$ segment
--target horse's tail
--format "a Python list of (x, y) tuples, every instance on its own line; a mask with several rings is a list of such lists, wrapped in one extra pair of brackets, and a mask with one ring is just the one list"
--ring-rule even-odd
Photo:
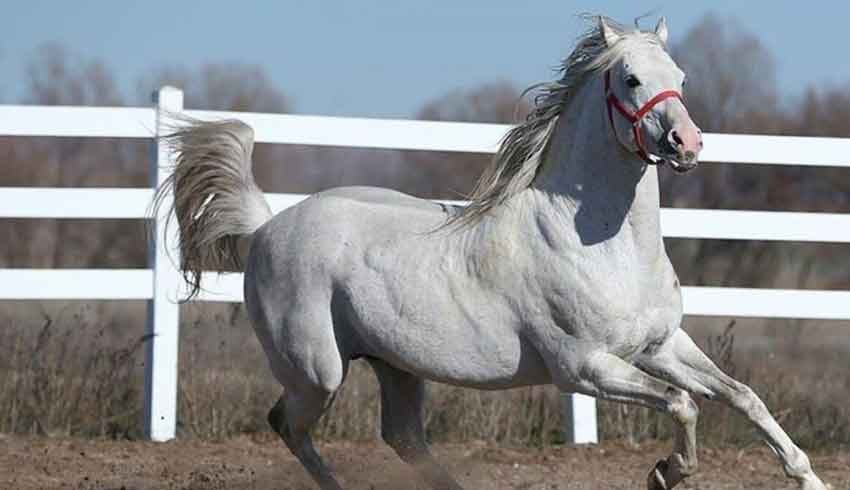
[(158, 213), (166, 195), (173, 192), (173, 203), (168, 211), (168, 222), (176, 216), (179, 226), (180, 262), (184, 277), (191, 287), (190, 298), (199, 293), (202, 270), (241, 269), (237, 245), (238, 237), (251, 235), (273, 215), (261, 191), (254, 181), (251, 169), (251, 157), (254, 140), (253, 130), (243, 122), (235, 120), (208, 122), (189, 120), (188, 124), (163, 138), (176, 155), (176, 165), (173, 172), (157, 191), (154, 201), (154, 212)]

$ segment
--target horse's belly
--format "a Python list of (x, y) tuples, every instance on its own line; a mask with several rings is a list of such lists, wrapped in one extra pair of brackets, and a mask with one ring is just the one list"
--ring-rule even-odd
[(417, 296), (412, 295), (402, 302), (371, 292), (352, 295), (349, 327), (355, 329), (361, 354), (380, 358), (400, 368), (428, 379), (457, 385), (489, 389), (549, 383), (549, 374), (537, 351), (517, 333), (506, 307), (495, 304), (477, 304), (473, 307), (463, 308), (447, 294), (441, 294), (432, 290), (428, 294)]
[(421, 325), (399, 324), (392, 336), (373, 343), (370, 355), (381, 358), (400, 368), (431, 380), (455, 385), (485, 389), (498, 389), (529, 385), (544, 384), (550, 382), (549, 374), (541, 358), (532, 347), (515, 335), (504, 335), (497, 339), (480, 335), (473, 330), (462, 332), (458, 329), (433, 327), (420, 332)]

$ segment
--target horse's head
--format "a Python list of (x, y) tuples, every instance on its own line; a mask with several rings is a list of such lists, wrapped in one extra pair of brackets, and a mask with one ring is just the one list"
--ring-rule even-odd
[(609, 121), (620, 144), (651, 164), (667, 161), (673, 169), (679, 172), (685, 172), (696, 167), (703, 144), (701, 131), (690, 117), (680, 93), (685, 82), (685, 75), (666, 51), (667, 27), (663, 17), (659, 22), (654, 33), (636, 31), (628, 32), (608, 24), (605, 19), (601, 17), (599, 28), (609, 48), (617, 54), (616, 59), (602, 75)]

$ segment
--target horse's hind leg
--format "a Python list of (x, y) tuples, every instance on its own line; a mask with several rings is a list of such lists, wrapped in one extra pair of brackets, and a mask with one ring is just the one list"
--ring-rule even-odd
[(401, 459), (415, 468), (432, 488), (460, 490), (460, 485), (438, 464), (429, 451), (425, 439), (422, 413), (424, 401), (424, 382), (421, 378), (396, 368), (379, 359), (370, 358), (369, 361), (377, 376), (381, 387), (381, 434), (385, 442), (392, 447)]
[[(279, 315), (253, 315), (255, 328), (266, 353), (273, 373), (284, 388), (284, 393), (268, 415), (268, 421), (287, 446), (323, 490), (336, 490), (341, 488), (335, 479), (330, 468), (326, 465), (314, 447), (310, 432), (320, 417), (330, 406), (345, 377), (347, 364), (340, 353), (336, 342), (329, 312), (321, 308), (291, 308), (296, 313), (287, 318), (266, 323), (266, 317), (275, 318)], [(321, 301), (305, 302), (308, 306), (325, 304)], [(267, 325), (280, 325), (279, 330), (271, 329)], [(276, 338), (286, 340), (276, 342)]]
[[(256, 334), (266, 354), (272, 372), (284, 389), (284, 393), (268, 414), (268, 422), (317, 483), (325, 490), (341, 489), (331, 471), (314, 448), (310, 432), (318, 420), (331, 404), (346, 375), (347, 361), (340, 352), (335, 336), (328, 298), (307, 284), (298, 294), (278, 283), (266, 278), (264, 282), (257, 280), (253, 270), (267, 268), (267, 264), (253, 265), (261, 255), (253, 254), (245, 273), (245, 303)], [(260, 290), (264, 283), (266, 288), (261, 296)]]
[(268, 414), (268, 421), (284, 442), (323, 490), (337, 490), (342, 489), (335, 479), (331, 470), (324, 462), (315, 449), (310, 435), (310, 431), (320, 417), (331, 403), (334, 395), (318, 387), (310, 387), (296, 390), (287, 388), (278, 401)]

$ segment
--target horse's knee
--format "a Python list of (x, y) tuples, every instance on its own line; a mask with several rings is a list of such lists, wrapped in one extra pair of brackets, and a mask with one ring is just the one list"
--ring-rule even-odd
[(402, 460), (408, 462), (413, 463), (427, 453), (427, 447), (424, 438), (418, 436), (410, 431), (403, 428), (382, 425), (381, 432), (381, 436), (384, 442), (393, 449)]
[(678, 392), (671, 398), (669, 409), (672, 416), (676, 421), (684, 426), (696, 425), (699, 414), (699, 408), (690, 395), (685, 390), (675, 390)]
[(801, 450), (797, 449), (793, 454), (788, 456), (783, 466), (784, 471), (788, 477), (794, 478), (799, 480), (811, 475), (812, 473), (812, 468), (808, 456)]

